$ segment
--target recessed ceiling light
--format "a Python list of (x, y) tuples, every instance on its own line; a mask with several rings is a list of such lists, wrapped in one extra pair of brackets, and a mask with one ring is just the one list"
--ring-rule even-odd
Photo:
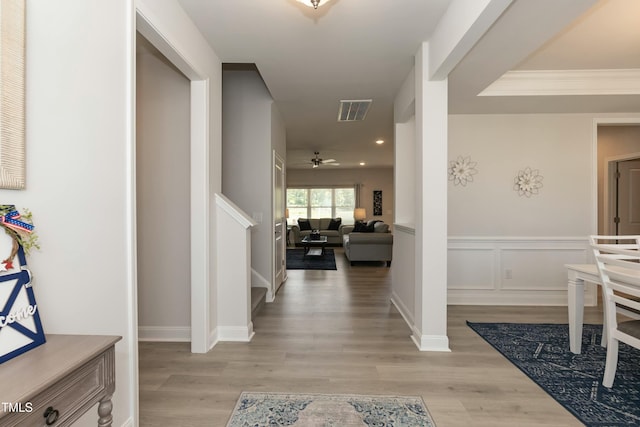
[(360, 166), (364, 166), (365, 164), (365, 162), (360, 162), (360, 164), (359, 162)]
[(376, 144), (380, 145), (384, 143), (384, 140), (380, 139), (378, 139), (377, 141), (376, 139)]

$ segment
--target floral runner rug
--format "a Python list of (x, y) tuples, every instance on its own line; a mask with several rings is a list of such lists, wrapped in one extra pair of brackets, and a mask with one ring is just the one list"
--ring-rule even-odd
[(253, 427), (294, 426), (315, 427), (387, 426), (402, 427), (436, 427), (422, 398), (414, 396), (337, 395), (331, 394), (294, 394), (251, 392), (243, 392), (240, 396), (227, 427), (249, 426)]

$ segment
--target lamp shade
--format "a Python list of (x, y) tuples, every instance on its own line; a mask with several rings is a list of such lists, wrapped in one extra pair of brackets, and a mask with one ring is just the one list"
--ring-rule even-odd
[(365, 219), (366, 217), (366, 209), (364, 208), (355, 208), (354, 211), (354, 219), (357, 221), (361, 221)]
[(285, 217), (288, 218), (289, 218), (289, 210), (287, 207), (285, 210)]

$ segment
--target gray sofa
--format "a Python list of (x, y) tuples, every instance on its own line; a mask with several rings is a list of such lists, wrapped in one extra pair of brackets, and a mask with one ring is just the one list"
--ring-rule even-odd
[(371, 232), (352, 232), (354, 226), (346, 226), (343, 230), (344, 233), (342, 237), (345, 255), (352, 265), (357, 261), (383, 261), (387, 263), (387, 267), (391, 265), (393, 244), (393, 234), (388, 231), (388, 225), (385, 227), (379, 226), (377, 231)]
[[(341, 224), (338, 230), (329, 230), (328, 228), (332, 218), (321, 218), (319, 219), (308, 219), (313, 230), (318, 230), (320, 234), (327, 237), (327, 244), (330, 245), (338, 246), (342, 245), (342, 231), (344, 227), (350, 227)], [(301, 230), (298, 224), (292, 224), (290, 232), (290, 241), (297, 246), (301, 245), (301, 240), (306, 236), (311, 235), (311, 230)]]

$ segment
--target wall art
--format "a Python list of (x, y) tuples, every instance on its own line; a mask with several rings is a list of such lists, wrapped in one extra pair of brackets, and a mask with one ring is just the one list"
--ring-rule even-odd
[(530, 197), (539, 193), (539, 189), (543, 187), (542, 181), (544, 177), (539, 174), (539, 170), (532, 170), (529, 166), (523, 170), (520, 170), (514, 180), (514, 190), (518, 192), (519, 196), (523, 196)]
[(25, 40), (25, 0), (1, 0), (0, 5), (0, 68), (2, 72), (0, 83), (0, 142), (0, 188), (9, 189), (25, 189)]
[(476, 168), (477, 162), (472, 162), (470, 156), (464, 157), (459, 155), (455, 161), (450, 161), (449, 171), (448, 169), (449, 180), (453, 182), (455, 186), (459, 185), (466, 186), (468, 182), (473, 182), (473, 176), (478, 172)]
[(375, 216), (379, 216), (383, 215), (382, 210), (382, 191), (380, 190), (374, 190), (373, 193), (373, 215)]
[(32, 248), (39, 248), (30, 212), (26, 211), (22, 214), (12, 205), (0, 205), (0, 258), (5, 257), (0, 264), (0, 328), (2, 332), (0, 336), (0, 363), (3, 363), (42, 344), (46, 341), (39, 314), (39, 308), (36, 302), (32, 282), (32, 276), (26, 261), (26, 256)]

